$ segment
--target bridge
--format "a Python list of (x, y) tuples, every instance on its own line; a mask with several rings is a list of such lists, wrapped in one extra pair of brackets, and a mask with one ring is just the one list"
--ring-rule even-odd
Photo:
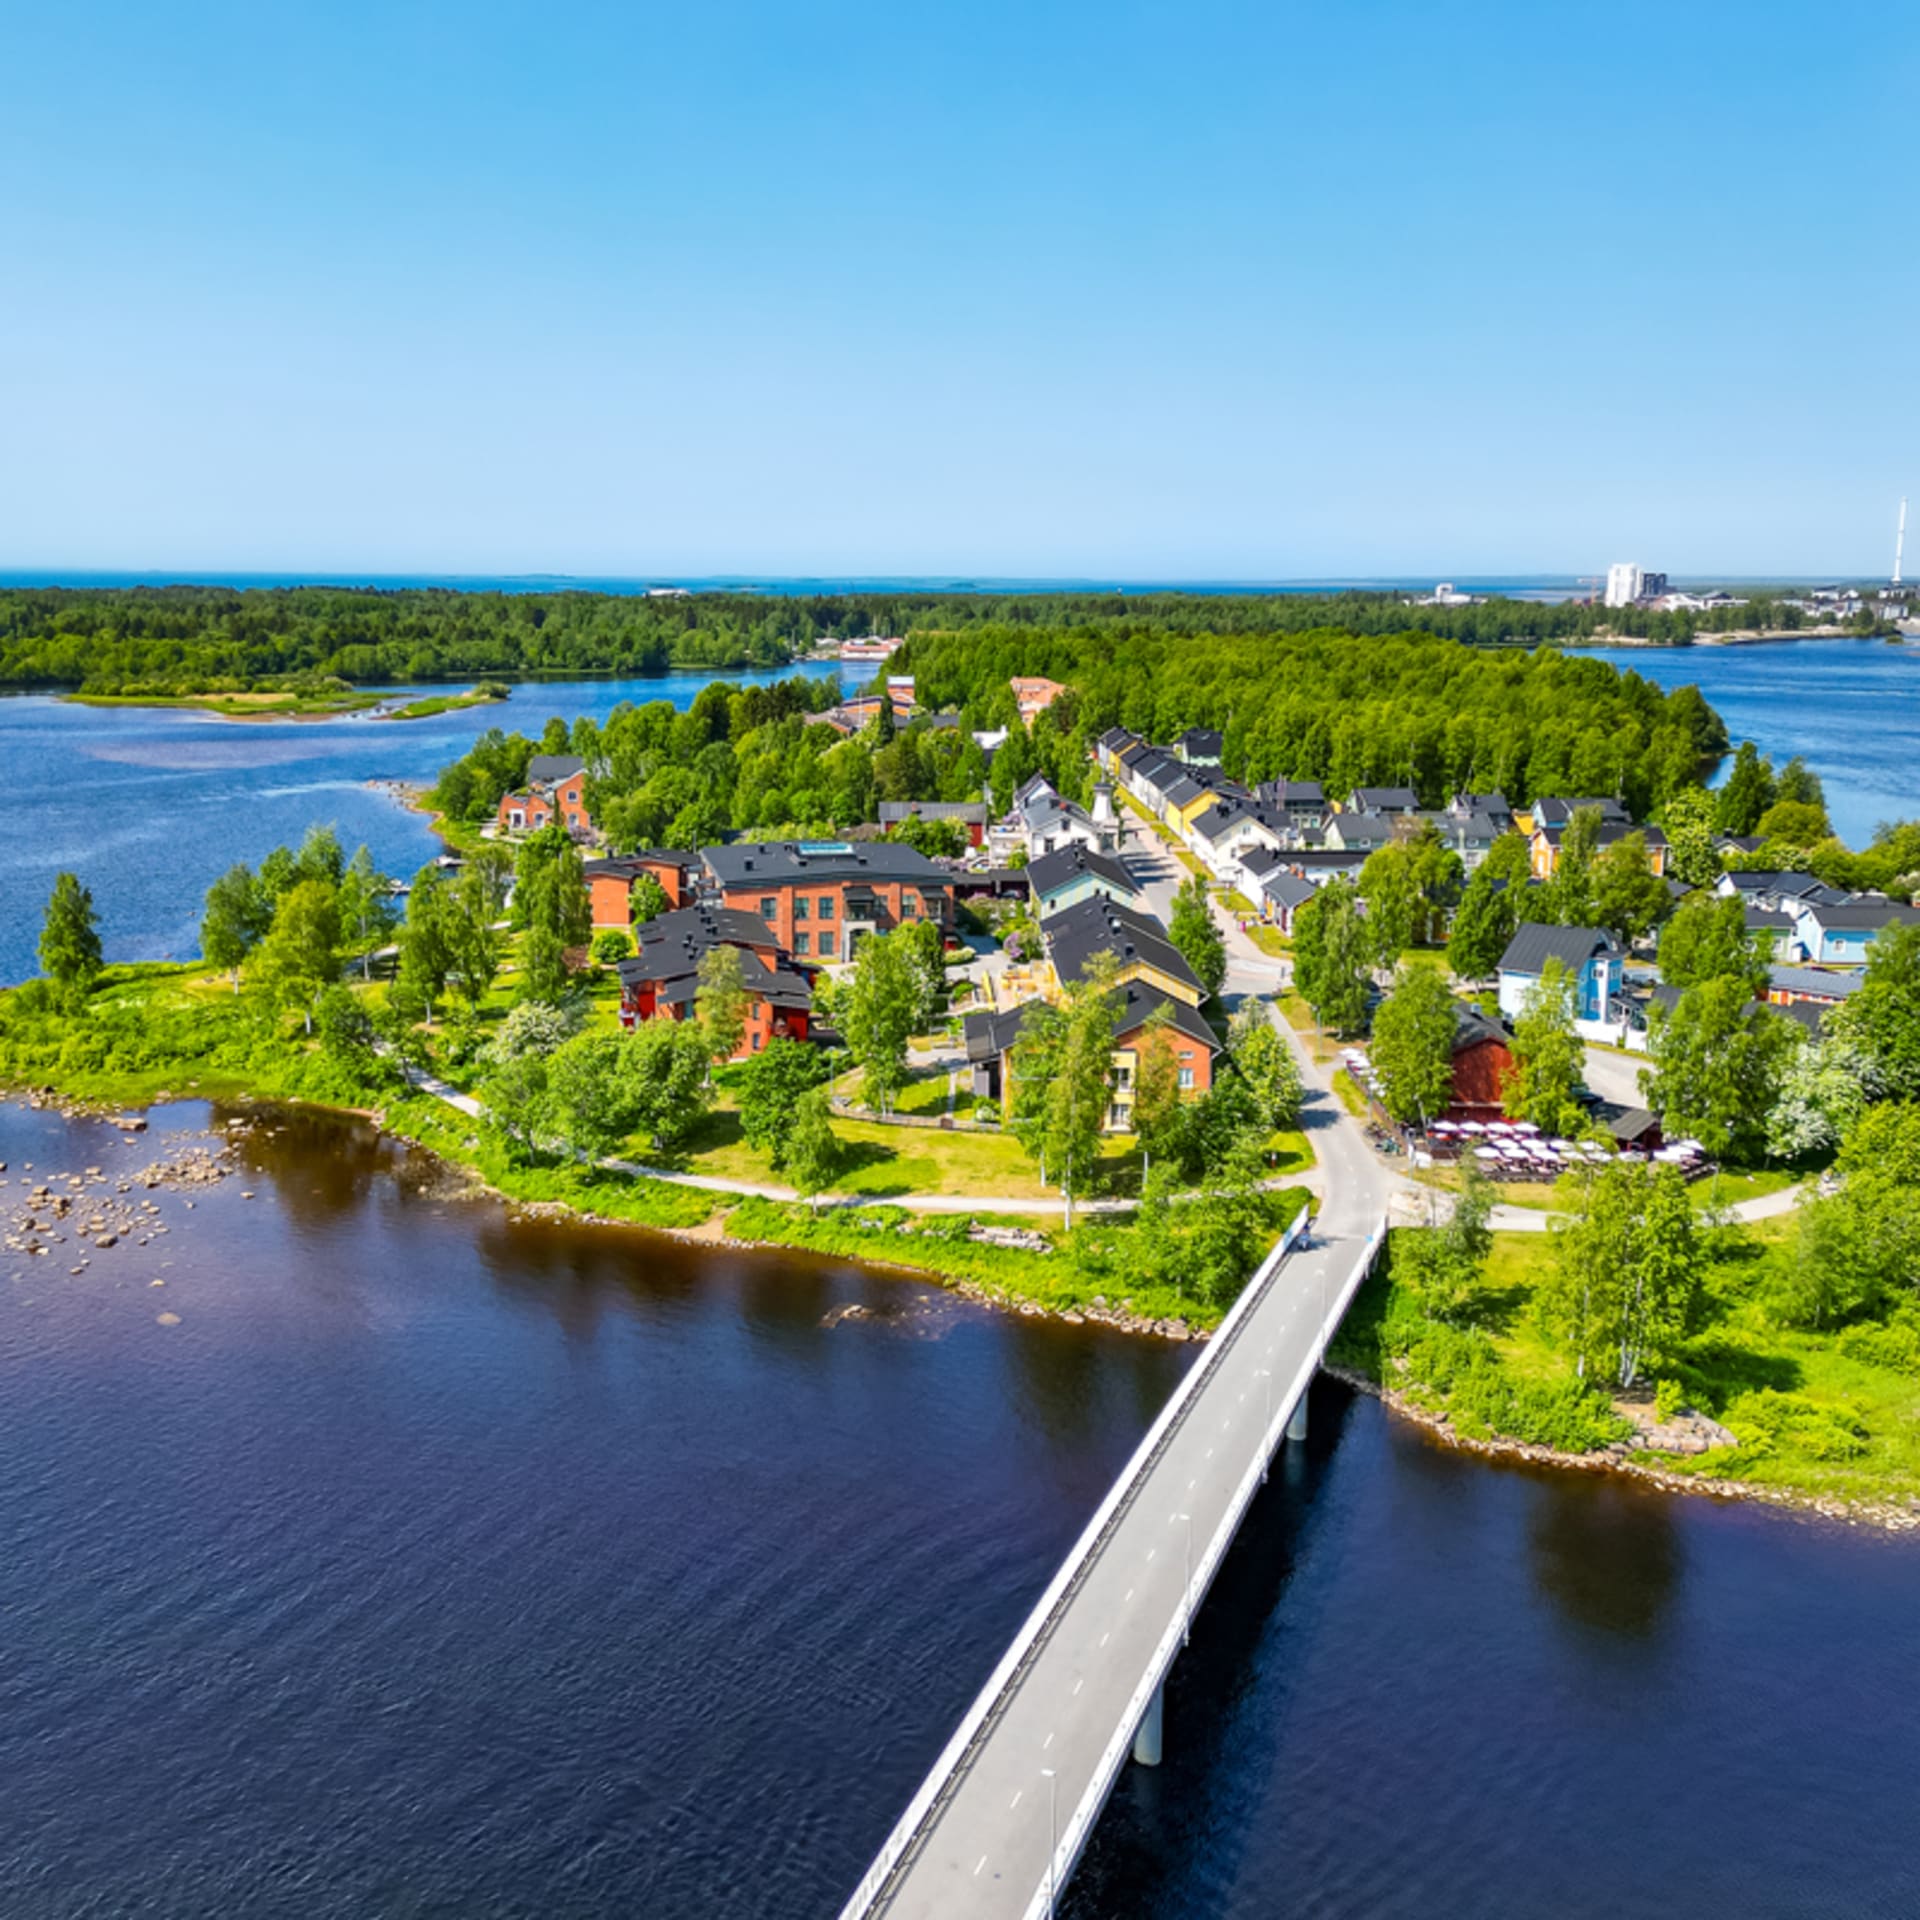
[(842, 1912), (842, 1920), (1036, 1919), (1051, 1912), (1130, 1753), (1141, 1764), (1158, 1764), (1164, 1739), (1163, 1683), (1282, 1437), (1305, 1438), (1306, 1392), (1335, 1329), (1373, 1263), (1386, 1232), (1381, 1174), (1354, 1127), (1320, 1090), (1325, 1125), (1316, 1140), (1332, 1198), (1308, 1237), (1304, 1211), (1257, 1272), (1147, 1434), (951, 1738)]

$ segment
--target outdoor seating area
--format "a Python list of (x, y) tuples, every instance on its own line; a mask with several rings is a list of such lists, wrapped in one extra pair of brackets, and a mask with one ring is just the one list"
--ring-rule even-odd
[(1425, 1147), (1436, 1161), (1457, 1162), (1470, 1156), (1488, 1176), (1502, 1180), (1538, 1180), (1548, 1182), (1577, 1167), (1603, 1165), (1616, 1158), (1631, 1164), (1655, 1163), (1677, 1165), (1689, 1181), (1709, 1175), (1716, 1169), (1697, 1140), (1673, 1142), (1650, 1153), (1632, 1147), (1616, 1153), (1599, 1142), (1544, 1137), (1531, 1122), (1438, 1122), (1429, 1128)]

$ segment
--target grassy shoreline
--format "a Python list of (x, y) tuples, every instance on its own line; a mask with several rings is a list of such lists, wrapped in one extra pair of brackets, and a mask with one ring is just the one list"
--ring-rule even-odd
[(1767, 1220), (1726, 1236), (1711, 1258), (1697, 1318), (1657, 1371), (1677, 1406), (1671, 1415), (1658, 1414), (1652, 1378), (1630, 1393), (1580, 1383), (1535, 1313), (1535, 1290), (1555, 1255), (1552, 1236), (1497, 1232), (1484, 1274), (1467, 1301), (1443, 1317), (1431, 1310), (1411, 1280), (1396, 1276), (1394, 1255), (1423, 1229), (1396, 1228), (1379, 1269), (1363, 1288), (1331, 1348), (1329, 1367), (1446, 1442), (1486, 1455), (1577, 1469), (1619, 1471), (1672, 1491), (1756, 1499), (1901, 1531), (1920, 1529), (1920, 1376), (1851, 1326), (1815, 1331), (1779, 1324), (1769, 1309), (1769, 1283), (1791, 1248), (1791, 1220)]
[[(66, 703), (105, 708), (142, 708), (198, 711), (237, 721), (316, 720), (345, 716), (381, 708), (397, 697), (391, 693), (347, 692), (317, 694), (267, 691), (123, 695), (70, 692), (60, 696)], [(473, 688), (464, 693), (424, 696), (378, 716), (383, 719), (402, 720), (423, 718), (497, 701), (503, 696)]]

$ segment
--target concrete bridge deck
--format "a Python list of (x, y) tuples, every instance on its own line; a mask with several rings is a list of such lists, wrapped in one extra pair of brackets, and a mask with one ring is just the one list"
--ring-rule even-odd
[[(1309, 1247), (1293, 1247), (1295, 1228), (1265, 1263), (1156, 1422), (964, 1719), (842, 1914), (920, 1920), (1045, 1914), (1054, 1889), (1064, 1884), (1136, 1739), (1144, 1757), (1158, 1758), (1161, 1683), (1297, 1405), (1301, 1406), (1330, 1334), (1372, 1262), (1385, 1223), (1350, 1217), (1323, 1219)], [(1372, 1182), (1334, 1183), (1334, 1192), (1367, 1193)]]

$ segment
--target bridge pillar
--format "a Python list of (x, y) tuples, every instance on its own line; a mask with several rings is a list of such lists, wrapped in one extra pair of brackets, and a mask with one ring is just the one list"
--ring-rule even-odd
[(1154, 1692), (1137, 1729), (1132, 1751), (1133, 1760), (1144, 1766), (1159, 1766), (1163, 1753), (1164, 1681)]
[(1308, 1432), (1308, 1388), (1304, 1388), (1289, 1418), (1285, 1435), (1289, 1442), (1304, 1442)]

